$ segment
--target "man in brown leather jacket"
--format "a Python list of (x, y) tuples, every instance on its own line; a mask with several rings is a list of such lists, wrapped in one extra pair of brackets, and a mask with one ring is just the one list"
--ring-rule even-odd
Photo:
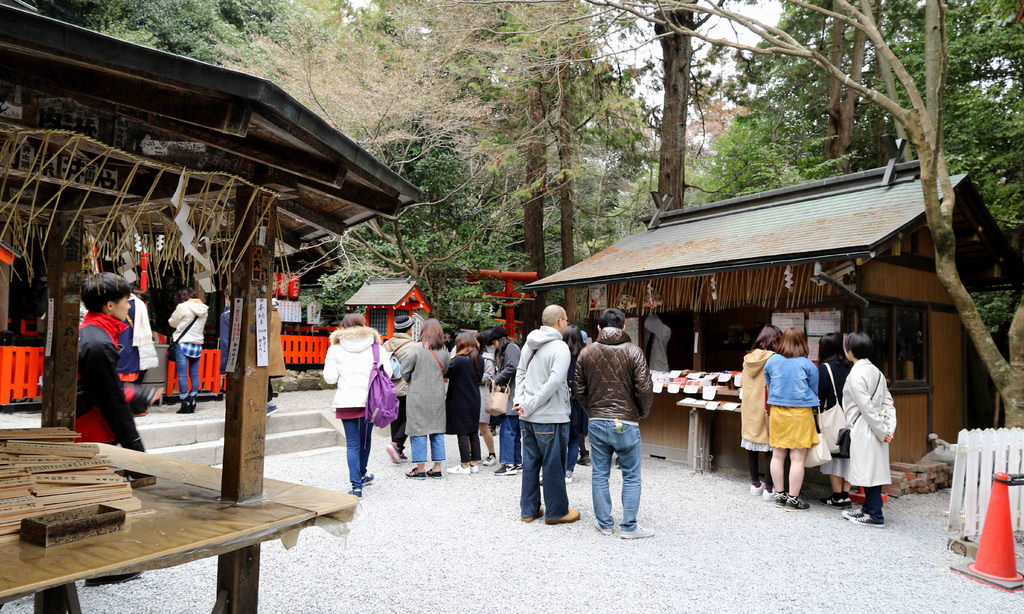
[(608, 482), (612, 453), (617, 454), (623, 477), (622, 497), (623, 509), (620, 537), (624, 539), (651, 537), (655, 531), (639, 527), (636, 520), (641, 492), (641, 440), (638, 422), (649, 414), (652, 402), (652, 383), (649, 369), (641, 348), (633, 343), (624, 331), (625, 315), (619, 309), (606, 309), (598, 319), (599, 333), (597, 341), (583, 350), (579, 356), (575, 380), (576, 397), (589, 416), (589, 436), (591, 444), (592, 478), (592, 494), (598, 532), (607, 535), (612, 535), (611, 501)]

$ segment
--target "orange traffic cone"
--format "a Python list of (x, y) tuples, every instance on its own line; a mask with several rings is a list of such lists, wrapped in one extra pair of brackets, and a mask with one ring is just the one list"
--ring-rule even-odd
[(1008, 592), (1020, 591), (1024, 586), (1024, 576), (1017, 572), (1011, 519), (1009, 507), (1008, 487), (1011, 479), (1005, 472), (994, 473), (990, 500), (975, 562), (971, 564), (951, 567), (953, 571), (980, 582)]

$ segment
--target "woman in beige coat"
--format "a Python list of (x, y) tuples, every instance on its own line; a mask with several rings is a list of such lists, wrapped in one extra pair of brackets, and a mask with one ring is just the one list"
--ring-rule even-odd
[(747, 451), (748, 465), (750, 473), (750, 494), (754, 496), (762, 495), (765, 500), (771, 500), (774, 495), (774, 487), (770, 471), (765, 471), (765, 480), (761, 481), (759, 469), (759, 455), (764, 452), (770, 460), (772, 448), (769, 444), (768, 426), (766, 416), (766, 382), (764, 374), (764, 365), (774, 353), (782, 332), (776, 326), (768, 325), (761, 330), (750, 351), (744, 358), (741, 382), (742, 393), (741, 408), (741, 447)]
[(857, 525), (880, 528), (884, 527), (881, 490), (883, 485), (890, 484), (889, 448), (897, 423), (895, 408), (883, 374), (868, 358), (873, 352), (873, 345), (869, 336), (863, 332), (848, 334), (844, 346), (848, 358), (854, 363), (843, 387), (843, 400), (845, 416), (850, 428), (850, 467), (848, 477), (849, 483), (864, 487), (865, 499), (860, 511), (845, 511), (842, 516)]

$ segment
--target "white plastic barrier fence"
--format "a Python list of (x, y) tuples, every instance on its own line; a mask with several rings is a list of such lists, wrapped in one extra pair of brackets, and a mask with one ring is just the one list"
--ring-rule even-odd
[[(959, 532), (960, 536), (966, 538), (980, 536), (985, 518), (991, 493), (992, 477), (995, 472), (1024, 473), (1024, 428), (1007, 429), (963, 430), (959, 432), (957, 444), (949, 513), (948, 530)], [(1009, 488), (1010, 510), (1013, 531), (1022, 531), (1024, 527), (1024, 488)]]

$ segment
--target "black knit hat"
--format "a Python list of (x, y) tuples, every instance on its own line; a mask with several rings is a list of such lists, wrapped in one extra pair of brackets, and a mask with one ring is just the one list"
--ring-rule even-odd
[(393, 327), (396, 332), (408, 329), (413, 325), (414, 322), (412, 317), (402, 314), (398, 314), (395, 318)]

